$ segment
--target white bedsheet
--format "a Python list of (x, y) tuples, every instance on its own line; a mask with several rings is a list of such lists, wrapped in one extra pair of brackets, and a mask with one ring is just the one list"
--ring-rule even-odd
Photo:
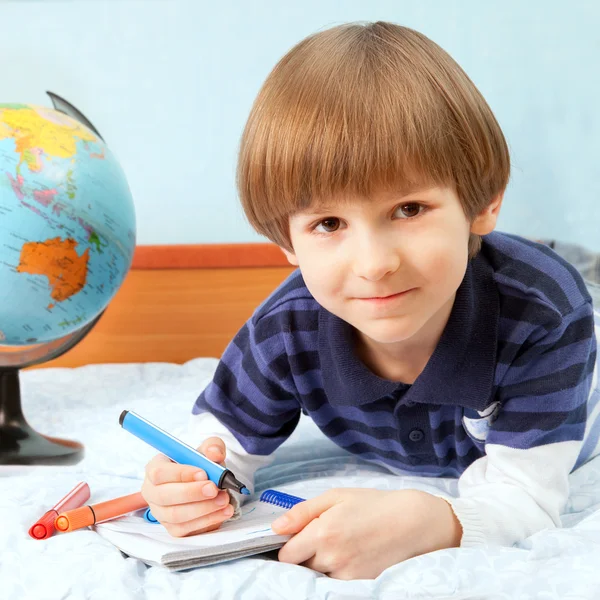
[[(386, 570), (377, 580), (346, 582), (319, 575), (303, 567), (281, 564), (270, 558), (258, 557), (176, 574), (123, 557), (122, 553), (89, 529), (35, 541), (26, 534), (29, 526), (79, 480), (88, 481), (94, 502), (139, 490), (144, 465), (155, 452), (119, 427), (118, 419), (122, 409), (131, 409), (178, 435), (183, 433), (193, 401), (216, 367), (215, 359), (196, 359), (184, 365), (160, 364), (96, 365), (73, 369), (51, 369), (22, 373), (23, 407), (30, 424), (43, 433), (84, 441), (87, 455), (78, 465), (67, 467), (0, 467), (0, 598), (8, 600), (41, 599), (193, 599), (214, 598), (235, 599), (295, 598), (360, 599), (365, 598), (546, 599), (600, 599), (600, 457), (585, 465), (571, 477), (572, 492), (562, 529), (540, 532), (514, 548), (446, 550), (413, 559)], [(327, 477), (327, 485), (352, 486), (441, 488), (453, 494), (456, 481), (392, 477), (381, 469), (369, 467), (327, 441), (310, 421), (302, 421), (291, 439), (278, 450), (276, 463), (259, 473), (257, 485), (260, 489), (318, 477)], [(301, 496), (302, 483), (296, 485)]]

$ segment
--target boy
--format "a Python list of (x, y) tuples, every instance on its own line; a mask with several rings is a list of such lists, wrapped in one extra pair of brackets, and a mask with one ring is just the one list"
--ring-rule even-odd
[[(516, 237), (493, 233), (509, 176), (509, 154), (502, 132), (484, 99), (460, 67), (438, 46), (417, 32), (389, 23), (339, 26), (304, 39), (278, 63), (260, 91), (243, 134), (238, 167), (238, 188), (249, 223), (283, 249), (291, 264), (300, 267), (256, 311), (225, 351), (212, 382), (195, 403), (196, 435), (209, 459), (226, 462), (243, 482), (252, 482), (254, 470), (269, 463), (269, 455), (290, 435), (304, 411), (337, 445), (400, 474), (459, 477), (459, 498), (448, 500), (421, 491), (335, 490), (298, 505), (272, 525), (278, 533), (297, 533), (278, 553), (281, 561), (304, 565), (337, 578), (371, 578), (406, 558), (443, 548), (489, 544), (512, 544), (543, 528), (559, 526), (559, 516), (568, 496), (568, 474), (585, 456), (586, 407), (591, 388), (596, 350), (591, 299), (578, 272), (546, 247)], [(209, 531), (231, 516), (237, 501), (207, 482), (204, 472), (156, 457), (148, 464), (142, 491), (156, 517), (176, 536)]]

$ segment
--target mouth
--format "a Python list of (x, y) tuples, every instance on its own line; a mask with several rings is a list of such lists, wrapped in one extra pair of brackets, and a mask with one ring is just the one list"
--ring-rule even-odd
[(409, 293), (415, 289), (413, 288), (404, 291), (387, 295), (380, 296), (366, 297), (360, 297), (356, 299), (364, 301), (376, 303), (386, 303), (400, 298), (405, 296)]

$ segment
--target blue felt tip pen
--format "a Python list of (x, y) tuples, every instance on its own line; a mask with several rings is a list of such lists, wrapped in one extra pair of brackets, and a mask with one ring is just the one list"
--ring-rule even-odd
[(202, 469), (206, 472), (208, 479), (216, 484), (218, 488), (232, 490), (242, 494), (249, 495), (250, 493), (246, 486), (238, 480), (230, 470), (208, 459), (198, 451), (148, 421), (132, 411), (125, 410), (120, 414), (119, 422), (122, 427), (178, 464), (192, 465)]

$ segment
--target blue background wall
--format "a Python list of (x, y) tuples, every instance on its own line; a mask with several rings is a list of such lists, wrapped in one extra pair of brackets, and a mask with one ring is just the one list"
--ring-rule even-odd
[(0, 101), (51, 104), (44, 90), (56, 91), (82, 110), (94, 123), (123, 164), (136, 200), (139, 244), (259, 241), (245, 221), (237, 202), (234, 183), (235, 161), (239, 138), (254, 96), (273, 65), (293, 44), (314, 31), (348, 21), (385, 19), (416, 28), (435, 40), (460, 63), (486, 97), (503, 128), (512, 152), (513, 171), (500, 224), (501, 229), (530, 236), (546, 236), (581, 242), (600, 251), (600, 121), (598, 103), (600, 92), (600, 2), (562, 2), (390, 0), (349, 1), (305, 0), (293, 4), (277, 1), (216, 3), (196, 0), (93, 0), (0, 2)]

